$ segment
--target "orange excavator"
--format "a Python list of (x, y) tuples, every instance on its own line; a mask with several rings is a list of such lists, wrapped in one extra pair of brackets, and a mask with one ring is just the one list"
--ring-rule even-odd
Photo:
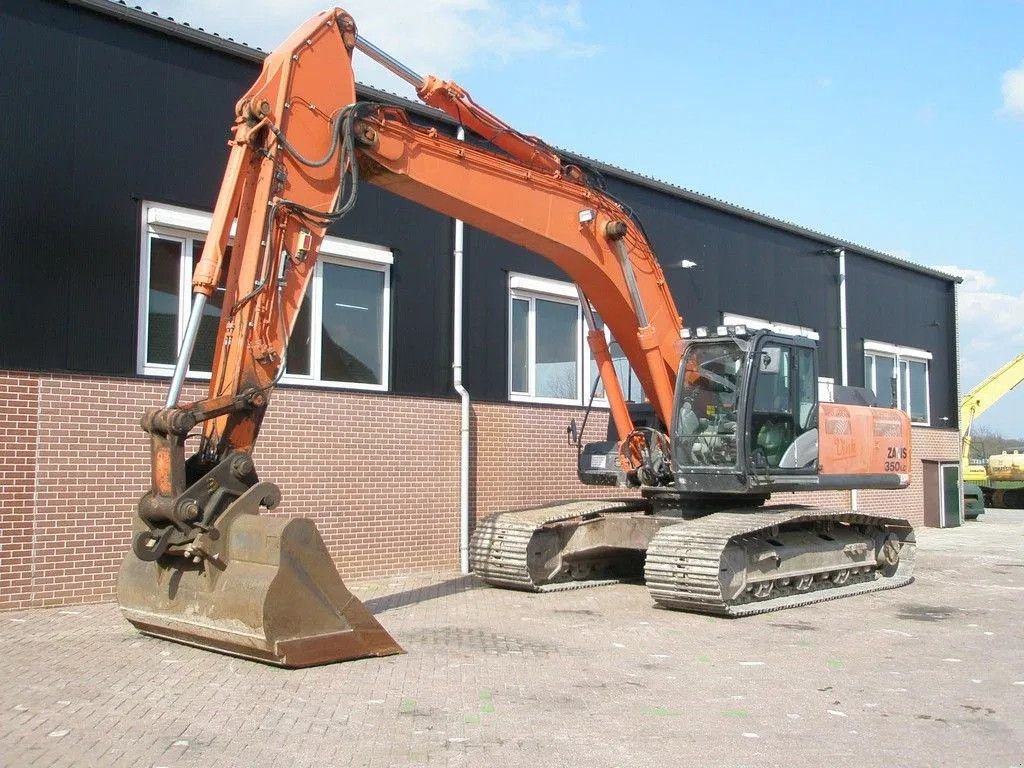
[[(352, 209), (361, 184), (370, 183), (529, 249), (558, 265), (576, 285), (610, 412), (609, 440), (583, 445), (573, 424), (582, 482), (634, 489), (629, 496), (502, 513), (477, 525), (469, 550), (473, 570), (496, 587), (543, 591), (643, 576), (658, 605), (734, 617), (907, 584), (912, 578), (914, 534), (906, 519), (786, 504), (763, 506), (773, 492), (860, 488), (903, 488), (909, 483), (910, 425), (902, 411), (877, 406), (870, 392), (837, 387), (831, 402), (820, 401), (814, 342), (743, 326), (686, 329), (641, 224), (600, 185), (598, 175), (512, 128), (476, 104), (459, 85), (414, 73), (358, 35), (352, 16), (336, 8), (312, 18), (267, 57), (259, 78), (237, 104), (230, 155), (201, 260), (194, 273), (194, 303), (166, 403), (145, 413), (141, 425), (151, 437), (152, 488), (138, 503), (132, 544), (119, 573), (118, 598), (125, 617), (144, 633), (290, 667), (402, 652), (397, 643), (345, 586), (312, 522), (261, 514), (281, 500), (277, 486), (258, 477), (251, 454), (273, 389), (285, 369), (287, 344), (326, 229)], [(468, 143), (414, 123), (401, 108), (357, 101), (351, 58), (358, 49), (413, 85), (424, 102), (446, 113), (484, 141)], [(225, 291), (208, 398), (181, 404), (180, 392), (206, 301), (220, 285)], [(649, 402), (638, 406), (624, 397), (601, 321), (621, 347)], [(186, 437), (199, 436), (197, 449), (186, 457)]]

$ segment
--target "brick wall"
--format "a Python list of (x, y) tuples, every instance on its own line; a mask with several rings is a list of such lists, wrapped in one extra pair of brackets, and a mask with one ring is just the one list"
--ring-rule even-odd
[[(912, 431), (912, 461), (910, 485), (906, 489), (894, 491), (857, 490), (856, 509), (865, 512), (903, 517), (916, 526), (924, 526), (923, 460), (959, 462), (959, 436), (957, 430), (916, 427)], [(774, 494), (770, 503), (797, 503), (846, 509), (852, 509), (852, 494), (848, 491), (834, 492), (781, 494)]]
[(903, 491), (858, 491), (858, 508), (864, 511), (882, 514), (894, 514), (906, 517), (915, 525), (924, 525), (923, 486), (923, 471), (922, 462), (926, 460), (945, 461), (959, 464), (960, 454), (959, 436), (957, 430), (917, 427), (912, 430), (912, 454), (911, 485)]
[[(148, 440), (137, 423), (144, 408), (161, 404), (167, 390), (165, 381), (84, 376), (60, 376), (0, 371), (0, 608), (72, 604), (113, 598), (119, 561), (130, 544), (130, 522), (136, 500), (148, 490)], [(280, 485), (284, 501), (273, 514), (309, 516), (315, 521), (343, 577), (360, 577), (458, 566), (459, 408), (458, 400), (413, 398), (283, 387), (275, 391), (254, 457), (261, 476)], [(478, 515), (571, 497), (607, 495), (609, 489), (581, 487), (575, 477), (575, 450), (566, 444), (565, 427), (571, 418), (582, 419), (582, 409), (475, 404), (471, 414), (471, 507)], [(602, 439), (608, 420), (599, 414), (588, 423), (586, 438)], [(182, 400), (202, 398), (203, 387), (188, 385)]]
[[(161, 404), (167, 387), (165, 381), (81, 376), (61, 376), (0, 372), (0, 608), (72, 604), (113, 598), (119, 561), (129, 545), (130, 518), (136, 501), (148, 488), (148, 441), (137, 422), (145, 407)], [(314, 518), (343, 576), (350, 578), (458, 566), (459, 405), (456, 399), (430, 399), (294, 388), (276, 390), (255, 457), (260, 476), (280, 484), (284, 502), (274, 513)], [(567, 444), (565, 427), (574, 416), (581, 423), (583, 409), (525, 405), (475, 403), (471, 415), (471, 509), (476, 516), (564, 499), (621, 495), (620, 489), (581, 486), (575, 476), (575, 449)], [(957, 459), (958, 445), (955, 430), (914, 429), (914, 484), (904, 492), (859, 492), (859, 508), (879, 512), (900, 511), (916, 523), (922, 523), (921, 459)], [(773, 501), (849, 507), (849, 493), (777, 495)], [(588, 424), (584, 440), (604, 439), (608, 418), (597, 411)], [(204, 389), (189, 384), (182, 399), (200, 398)]]
[[(162, 404), (167, 382), (103, 377), (37, 375), (0, 372), (0, 608), (69, 604), (113, 598), (119, 561), (130, 544), (130, 519), (137, 499), (148, 489), (148, 441), (137, 422), (145, 407)], [(276, 514), (309, 516), (315, 520), (343, 576), (352, 577), (458, 566), (458, 402), (281, 387), (275, 392), (255, 457), (260, 476), (280, 484), (284, 499)], [(187, 386), (183, 399), (202, 397), (201, 387)]]
[(23, 604), (24, 596), (31, 592), (34, 573), (33, 542), (34, 535), (38, 399), (38, 383), (34, 378), (26, 376), (11, 376), (0, 374), (0, 605), (15, 607)]
[[(471, 424), (471, 467), (470, 490), (473, 511), (478, 518), (500, 511), (574, 498), (598, 498), (630, 495), (625, 489), (581, 485), (576, 476), (576, 448), (568, 444), (566, 428), (573, 417), (581, 427), (583, 408), (556, 408), (544, 406), (478, 403), (473, 405)], [(608, 422), (607, 412), (592, 411), (583, 438), (584, 442), (605, 440)]]

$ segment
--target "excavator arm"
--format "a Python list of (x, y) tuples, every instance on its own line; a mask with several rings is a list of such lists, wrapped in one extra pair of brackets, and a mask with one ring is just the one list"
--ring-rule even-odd
[[(266, 58), (261, 75), (236, 106), (229, 158), (205, 247), (195, 272), (193, 310), (164, 408), (147, 410), (142, 425), (152, 438), (152, 489), (139, 502), (133, 545), (119, 577), (119, 600), (127, 618), (145, 632), (290, 666), (397, 652), (399, 647), (343, 585), (312, 523), (251, 515), (277, 504), (281, 495), (273, 484), (259, 481), (251, 456), (273, 387), (286, 369), (288, 342), (327, 228), (353, 208), (361, 184), (367, 182), (532, 250), (559, 266), (576, 283), (589, 327), (588, 336), (620, 439), (629, 440), (633, 427), (602, 330), (595, 325), (591, 304), (614, 334), (665, 427), (670, 427), (674, 379), (679, 363), (681, 322), (659, 264), (637, 221), (584, 172), (537, 139), (520, 134), (479, 106), (458, 85), (433, 78), (421, 79), (358, 36), (352, 17), (338, 8), (312, 18)], [(357, 103), (351, 55), (358, 47), (413, 82), (424, 100), (448, 113), (493, 146), (487, 150), (413, 123), (400, 108)], [(178, 402), (206, 300), (222, 283), (225, 290), (208, 398), (192, 403)], [(186, 459), (184, 442), (198, 425), (201, 437), (198, 449)]]
[[(356, 35), (352, 17), (337, 9), (311, 20), (267, 59), (262, 76), (238, 103), (231, 157), (214, 215), (213, 227), (193, 280), (197, 303), (212, 292), (225, 268), (225, 250), (231, 223), (237, 221), (233, 255), (228, 266), (225, 303), (215, 355), (208, 405), (229, 397), (239, 407), (203, 423), (203, 461), (211, 463), (233, 450), (252, 451), (270, 391), (285, 365), (285, 350), (327, 226), (349, 211), (362, 182), (369, 181), (417, 203), (524, 246), (551, 260), (570, 276), (621, 345), (663, 423), (669, 427), (675, 373), (678, 365), (681, 321), (659, 265), (641, 229), (623, 206), (589, 180), (584, 170), (567, 163), (539, 140), (519, 134), (478, 105), (457, 85), (431, 77), (424, 80), (402, 67), (424, 98), (494, 144), (498, 152), (482, 149), (412, 123), (401, 109), (355, 103), (355, 83), (351, 65), (352, 48), (364, 48), (394, 69), (402, 66)], [(632, 428), (602, 333), (592, 326), (588, 334), (621, 438)], [(201, 418), (207, 405), (192, 406)], [(176, 406), (176, 388), (167, 406)]]

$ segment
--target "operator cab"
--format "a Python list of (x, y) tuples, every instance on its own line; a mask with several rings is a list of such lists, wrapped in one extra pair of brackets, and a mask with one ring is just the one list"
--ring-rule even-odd
[[(667, 453), (656, 471), (638, 470), (633, 477), (618, 467), (618, 438), (610, 424), (608, 440), (582, 446), (579, 476), (587, 484), (643, 485), (648, 492), (659, 486), (664, 493), (706, 501), (712, 496), (727, 497), (732, 505), (738, 503), (737, 495), (750, 496), (756, 503), (768, 497), (772, 489), (785, 490), (814, 480), (818, 469), (818, 397), (815, 343), (809, 339), (762, 331), (749, 333), (744, 326), (721, 326), (715, 334), (704, 328), (683, 332), (686, 345), (677, 377), (671, 435), (651, 454)], [(630, 416), (645, 438), (665, 430), (649, 406), (630, 404)]]
[(673, 442), (673, 462), (676, 469), (711, 468), (734, 471), (813, 470), (817, 454), (817, 382), (813, 341), (763, 332), (749, 337), (733, 333), (690, 340), (684, 353), (677, 382)]
[(677, 379), (672, 436), (672, 472), (679, 490), (694, 493), (730, 493), (767, 495), (771, 486), (798, 482), (817, 472), (818, 448), (818, 391), (814, 341), (762, 331), (748, 334), (744, 327), (721, 327), (716, 335), (704, 333), (688, 340)]

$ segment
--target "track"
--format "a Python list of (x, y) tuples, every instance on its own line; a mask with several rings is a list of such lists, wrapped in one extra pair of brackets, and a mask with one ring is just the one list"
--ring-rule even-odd
[[(833, 599), (903, 586), (911, 582), (916, 545), (909, 524), (903, 519), (859, 514), (854, 512), (792, 507), (751, 513), (722, 512), (662, 529), (652, 541), (648, 550), (645, 571), (645, 580), (653, 598), (659, 605), (673, 609), (737, 617), (769, 612)], [(852, 578), (846, 583), (838, 584), (830, 578), (816, 579), (800, 591), (794, 585), (774, 586), (769, 595), (761, 599), (744, 593), (731, 600), (723, 595), (721, 574), (723, 554), (730, 543), (767, 537), (778, 526), (814, 525), (820, 521), (841, 523), (894, 532), (902, 543), (898, 563), (890, 574), (876, 568)]]
[(548, 581), (542, 577), (545, 563), (538, 561), (539, 538), (548, 532), (555, 533), (554, 527), (575, 526), (600, 516), (634, 513), (645, 508), (647, 504), (638, 500), (608, 499), (604, 500), (568, 502), (531, 509), (501, 513), (482, 521), (475, 530), (470, 545), (470, 565), (474, 573), (493, 586), (536, 592), (556, 591), (618, 583), (624, 578), (599, 578), (582, 581)]
[[(483, 521), (474, 533), (470, 550), (471, 566), (476, 574), (492, 586), (537, 592), (557, 591), (635, 580), (640, 574), (613, 567), (602, 572), (580, 576), (562, 554), (573, 535), (584, 526), (617, 516), (647, 521), (650, 539), (639, 544), (607, 541), (606, 551), (646, 548), (643, 576), (656, 604), (671, 609), (735, 617), (757, 614), (902, 586), (911, 582), (916, 548), (912, 527), (905, 520), (841, 510), (822, 510), (794, 506), (721, 512), (686, 520), (645, 515), (645, 501), (613, 499), (571, 502), (500, 514)], [(812, 545), (796, 555), (805, 555), (819, 564), (813, 570), (803, 571), (781, 568), (779, 578), (766, 577), (757, 562), (777, 557), (775, 537), (780, 530), (794, 532)], [(880, 541), (892, 538), (893, 564), (879, 567), (864, 541)], [(847, 538), (837, 543), (830, 538), (815, 536), (818, 530), (843, 531)]]

